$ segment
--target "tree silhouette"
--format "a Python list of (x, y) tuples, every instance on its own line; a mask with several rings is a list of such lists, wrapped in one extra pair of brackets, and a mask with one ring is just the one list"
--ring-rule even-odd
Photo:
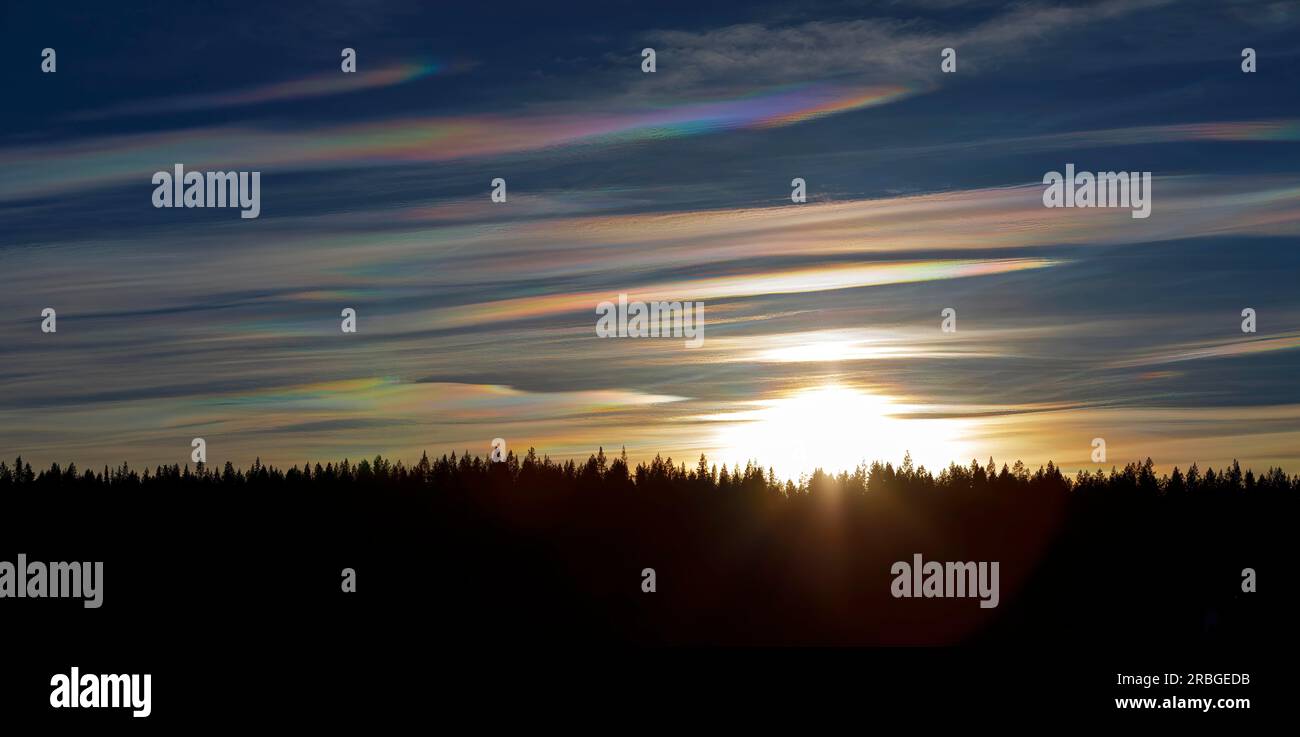
[[(37, 475), (25, 461), (0, 462), (0, 531), (14, 550), (72, 536), (99, 551), (137, 550), (140, 557), (196, 556), (216, 570), (231, 568), (231, 555), (293, 561), (297, 567), (367, 565), (392, 572), (393, 590), (371, 582), (366, 601), (391, 601), (393, 612), (420, 612), (418, 626), (492, 638), (556, 637), (644, 642), (842, 644), (940, 643), (975, 640), (1029, 644), (1068, 630), (1073, 642), (1108, 644), (1233, 640), (1262, 645), (1291, 630), (1263, 583), (1259, 593), (1241, 592), (1241, 571), (1249, 566), (1274, 583), (1296, 562), (1291, 538), (1300, 479), (1279, 469), (1174, 469), (1160, 476), (1151, 459), (1067, 477), (1050, 461), (1032, 472), (1025, 464), (954, 463), (938, 471), (875, 461), (833, 474), (819, 470), (798, 480), (783, 480), (758, 461), (718, 469), (702, 454), (693, 468), (660, 455), (629, 468), (625, 451), (611, 462), (601, 449), (582, 463), (554, 460), (531, 449), (497, 464), (467, 453), (428, 457), (411, 466), (382, 457), (279, 468), (256, 459), (250, 467), (169, 465), (138, 472), (125, 464), (97, 472), (52, 464)], [(889, 593), (889, 566), (920, 552), (929, 561), (1001, 561), (1003, 602), (992, 612), (963, 601), (893, 599)], [(649, 601), (637, 584), (643, 567), (655, 567), (660, 587)], [(269, 583), (256, 596), (275, 602), (287, 595)]]

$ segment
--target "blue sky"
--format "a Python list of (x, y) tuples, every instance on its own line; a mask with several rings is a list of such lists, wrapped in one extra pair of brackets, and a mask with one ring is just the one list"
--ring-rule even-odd
[[(759, 4), (728, 8), (664, 2), (436, 7), (416, 2), (174, 6), (73, 4), (5, 8), (2, 67), (9, 101), (0, 135), (0, 455), (92, 465), (187, 462), (192, 437), (205, 437), (212, 460), (281, 462), (487, 449), (491, 437), (561, 457), (626, 446), (631, 457), (758, 459), (786, 474), (910, 453), (931, 466), (978, 457), (1089, 468), (1151, 456), (1159, 464), (1300, 465), (1300, 301), (1298, 297), (1300, 9), (1289, 3), (992, 3), (937, 0), (924, 2)], [(700, 299), (708, 305), (704, 346), (686, 350), (680, 340), (596, 338), (594, 306), (623, 292), (646, 299)], [(153, 208), (151, 175), (180, 162), (191, 169), (262, 171), (262, 216), (244, 221), (231, 210)], [(1043, 174), (1071, 163), (1086, 171), (1152, 171), (1153, 215), (1042, 207)], [(58, 309), (58, 333), (39, 331), (42, 308)], [(341, 48), (357, 49), (357, 74), (339, 71)], [(343, 307), (358, 310), (358, 333), (338, 330)], [(807, 180), (808, 203), (791, 203), (791, 178)], [(490, 202), (490, 180), (507, 179), (508, 202)], [(942, 308), (957, 309), (957, 333), (939, 331)], [(58, 72), (40, 72), (42, 48), (57, 49)], [(1258, 72), (1241, 73), (1241, 48), (1257, 50)], [(957, 72), (940, 72), (942, 48), (957, 49)], [(642, 48), (657, 50), (657, 72), (641, 73)], [(1257, 310), (1258, 332), (1240, 331), (1244, 307)], [(1090, 460), (1095, 437), (1107, 439), (1108, 462)]]

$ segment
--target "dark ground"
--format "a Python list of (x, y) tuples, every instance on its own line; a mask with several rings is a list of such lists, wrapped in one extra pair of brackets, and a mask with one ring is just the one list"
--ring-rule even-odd
[[(1295, 479), (1224, 472), (1189, 487), (1137, 465), (1080, 483), (1049, 469), (1033, 474), (956, 467), (937, 478), (879, 466), (856, 476), (818, 477), (792, 494), (753, 471), (725, 484), (662, 463), (629, 473), (618, 461), (565, 467), (538, 463), (483, 465), (475, 458), (395, 470), (382, 462), (307, 477), (264, 469), (205, 477), (109, 471), (109, 481), (62, 473), (22, 479), (0, 468), (0, 560), (104, 560), (103, 608), (83, 610), (80, 600), (0, 599), (4, 711), (50, 723), (193, 724), (196, 712), (235, 722), (265, 710), (295, 718), (471, 712), (486, 720), (618, 707), (657, 714), (695, 699), (715, 711), (735, 696), (750, 717), (808, 698), (846, 708), (928, 714), (927, 703), (998, 721), (1027, 710), (1114, 717), (1114, 696), (1253, 696), (1252, 715), (1283, 708), (1296, 681), (1277, 656), (1295, 648), (1287, 589), (1294, 584)], [(894, 599), (889, 565), (919, 552), (928, 560), (1000, 561), (1000, 606), (981, 610), (976, 599)], [(154, 674), (154, 716), (132, 720), (127, 710), (51, 710), (49, 677), (74, 665), (85, 672)], [(1250, 672), (1252, 686), (1151, 690), (1114, 686), (1117, 673)], [(356, 569), (358, 592), (342, 593), (340, 571)], [(1241, 569), (1257, 571), (1258, 591), (1241, 592)], [(640, 590), (644, 567), (656, 569), (656, 592)], [(717, 646), (802, 646), (780, 650), (712, 649)], [(705, 646), (645, 650), (640, 645)]]

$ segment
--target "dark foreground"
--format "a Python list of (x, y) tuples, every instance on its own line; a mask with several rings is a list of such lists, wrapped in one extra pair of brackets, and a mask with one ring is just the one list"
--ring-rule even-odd
[[(257, 710), (304, 716), (364, 717), (532, 704), (533, 709), (659, 708), (714, 693), (768, 710), (795, 695), (872, 708), (967, 704), (992, 718), (1037, 711), (1116, 717), (1115, 696), (1253, 696), (1252, 714), (1277, 713), (1294, 681), (1275, 655), (1295, 646), (1286, 591), (1294, 582), (1297, 481), (1278, 471), (1258, 476), (1237, 470), (1159, 477), (1137, 464), (1100, 478), (1066, 479), (1056, 472), (954, 466), (939, 476), (883, 466), (781, 486), (754, 469), (721, 475), (660, 462), (633, 470), (602, 457), (584, 465), (444, 459), (405, 469), (381, 461), (284, 473), (263, 467), (197, 476), (172, 469), (87, 475), (62, 469), (29, 476), (0, 468), (0, 561), (104, 561), (103, 606), (85, 610), (80, 599), (0, 599), (0, 620), (7, 628), (1, 701), (9, 713), (59, 720), (191, 723), (198, 709), (221, 721)], [(982, 609), (977, 598), (895, 598), (891, 566), (919, 554), (927, 561), (997, 561), (1000, 569), (998, 606)], [(155, 674), (153, 716), (139, 720), (120, 710), (51, 710), (49, 677), (74, 665), (86, 672)], [(1251, 673), (1251, 684), (1177, 689), (1116, 686), (1117, 674)], [(945, 650), (890, 649), (745, 651), (624, 649), (626, 645), (845, 646), (953, 645)], [(345, 567), (356, 571), (356, 592), (341, 590)], [(1255, 570), (1255, 592), (1242, 591), (1245, 568)], [(655, 570), (655, 592), (643, 591), (645, 568)]]

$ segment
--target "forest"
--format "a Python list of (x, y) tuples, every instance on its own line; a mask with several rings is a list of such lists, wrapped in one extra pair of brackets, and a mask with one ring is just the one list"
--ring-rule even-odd
[[(462, 452), (406, 464), (380, 457), (278, 467), (268, 465), (85, 469), (55, 464), (36, 473), (25, 461), (0, 462), (0, 530), (12, 551), (61, 559), (106, 560), (105, 610), (204, 606), (183, 589), (162, 594), (158, 582), (229, 570), (243, 594), (268, 610), (309, 613), (322, 627), (340, 616), (358, 617), (376, 627), (435, 627), (468, 640), (653, 644), (910, 645), (995, 644), (1027, 647), (1066, 628), (1076, 645), (1269, 643), (1289, 634), (1279, 600), (1295, 569), (1291, 536), (1300, 479), (1279, 469), (1188, 468), (1157, 474), (1152, 459), (1067, 477), (1052, 462), (1038, 468), (974, 461), (933, 472), (910, 461), (864, 464), (852, 471), (783, 481), (757, 464), (719, 469), (702, 456), (692, 466), (662, 457), (634, 465), (600, 450), (583, 462), (553, 460), (531, 451), (496, 463)], [(891, 566), (917, 555), (937, 561), (991, 561), (1000, 563), (1001, 603), (989, 610), (961, 601), (890, 596)], [(339, 594), (339, 574), (346, 567), (356, 571), (357, 594)], [(655, 570), (655, 591), (641, 588), (646, 568)]]

